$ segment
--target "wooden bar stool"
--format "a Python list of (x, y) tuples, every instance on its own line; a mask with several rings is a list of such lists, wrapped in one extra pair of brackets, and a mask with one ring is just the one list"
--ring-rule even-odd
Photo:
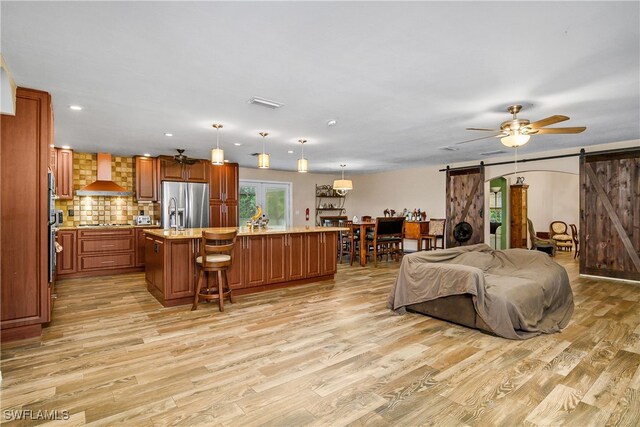
[[(232, 292), (228, 283), (226, 272), (232, 264), (232, 253), (237, 233), (237, 229), (229, 232), (215, 232), (203, 231), (201, 245), (201, 255), (196, 258), (196, 263), (200, 268), (192, 310), (196, 310), (200, 299), (207, 301), (218, 300), (219, 304), (219, 310), (224, 312), (224, 297), (228, 296), (231, 303), (233, 303)], [(203, 282), (205, 273), (217, 272), (217, 288), (209, 288), (209, 280), (207, 280), (207, 287), (203, 289)]]

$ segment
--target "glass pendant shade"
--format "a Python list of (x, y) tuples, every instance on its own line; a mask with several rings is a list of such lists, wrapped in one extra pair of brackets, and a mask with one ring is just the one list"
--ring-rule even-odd
[(224, 163), (224, 150), (223, 150), (219, 148), (215, 148), (211, 150), (211, 163), (214, 165), (223, 165)]
[(527, 143), (530, 139), (530, 135), (525, 135), (518, 133), (511, 133), (511, 134), (502, 138), (501, 139), (502, 144), (508, 147), (512, 148), (521, 146)]
[(264, 169), (268, 169), (270, 166), (270, 154), (260, 153), (258, 156), (258, 168)]
[(262, 153), (258, 154), (258, 168), (263, 169), (268, 169), (270, 166), (270, 155), (265, 153), (265, 139), (268, 134), (267, 132), (260, 132), (259, 134), (262, 138), (262, 143), (263, 147)]
[(303, 158), (299, 158), (297, 162), (297, 169), (299, 173), (307, 173), (308, 171), (308, 160)]
[(308, 160), (304, 158), (304, 145), (307, 141), (308, 140), (301, 139), (297, 141), (301, 143), (301, 157), (297, 162), (297, 171), (300, 173), (307, 173), (308, 171)]
[(224, 126), (220, 124), (213, 124), (212, 127), (216, 129), (216, 148), (211, 150), (211, 163), (214, 165), (224, 165), (224, 150), (220, 149), (219, 144), (219, 129)]

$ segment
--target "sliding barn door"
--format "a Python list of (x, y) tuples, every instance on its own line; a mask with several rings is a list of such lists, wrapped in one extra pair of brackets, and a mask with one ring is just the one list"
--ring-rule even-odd
[[(470, 245), (484, 242), (484, 221), (483, 217), (484, 207), (484, 166), (455, 170), (447, 170), (446, 195), (447, 202), (446, 210), (447, 214), (446, 223), (446, 237), (447, 247)], [(465, 241), (459, 241), (456, 237), (456, 226), (465, 222), (470, 225), (471, 237)], [(458, 238), (463, 234), (467, 234), (468, 227), (463, 224), (458, 227)]]
[(640, 150), (626, 150), (628, 151), (589, 155), (583, 153), (580, 159), (581, 204), (580, 227), (581, 246), (580, 259), (580, 273), (594, 275), (635, 280), (640, 280)]

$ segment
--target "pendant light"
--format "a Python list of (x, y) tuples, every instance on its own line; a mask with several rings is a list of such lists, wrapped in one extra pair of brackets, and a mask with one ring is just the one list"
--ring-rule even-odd
[(302, 140), (302, 139), (297, 142), (300, 142), (302, 146), (301, 157), (297, 162), (297, 171), (300, 173), (307, 173), (308, 171), (308, 160), (304, 158), (304, 144), (308, 141), (306, 140)]
[(342, 169), (342, 178), (339, 180), (334, 180), (333, 188), (338, 194), (342, 196), (346, 195), (348, 191), (353, 189), (353, 185), (351, 180), (344, 180), (344, 167), (347, 165), (341, 164), (340, 166)]
[(220, 124), (213, 124), (212, 127), (216, 129), (216, 148), (211, 150), (211, 163), (214, 165), (224, 165), (224, 150), (220, 149), (219, 144), (219, 129), (224, 126)]
[(265, 139), (268, 134), (267, 132), (260, 132), (259, 135), (263, 137), (263, 148), (262, 153), (258, 155), (258, 168), (263, 169), (268, 169), (270, 166), (270, 155), (265, 153)]

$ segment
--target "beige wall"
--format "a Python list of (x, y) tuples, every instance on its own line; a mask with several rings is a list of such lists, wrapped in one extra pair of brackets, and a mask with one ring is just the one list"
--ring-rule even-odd
[[(247, 168), (240, 167), (239, 170), (239, 179), (266, 181), (288, 182), (292, 182), (292, 192), (293, 226), (315, 225), (315, 185), (321, 185), (332, 184), (334, 179), (339, 179), (339, 174), (325, 174), (303, 173), (296, 172)], [(305, 209), (310, 208), (310, 216), (309, 221), (305, 221)]]

